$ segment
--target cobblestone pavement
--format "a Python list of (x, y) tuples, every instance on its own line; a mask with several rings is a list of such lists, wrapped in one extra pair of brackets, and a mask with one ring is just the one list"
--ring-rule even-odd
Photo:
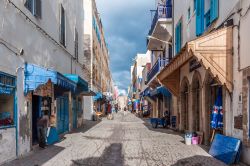
[(64, 140), (43, 150), (40, 149), (24, 158), (16, 160), (6, 164), (6, 166), (26, 166), (47, 165), (64, 166), (62, 165), (77, 166), (100, 166), (170, 166), (223, 166), (223, 163), (211, 157), (202, 147), (194, 145), (188, 146), (183, 143), (184, 140), (182, 136), (175, 132), (165, 129), (152, 129), (149, 123), (140, 119), (129, 113), (125, 115), (122, 112), (115, 115), (114, 120), (108, 120), (105, 118), (99, 123), (90, 122), (82, 129), (74, 133), (66, 134)]

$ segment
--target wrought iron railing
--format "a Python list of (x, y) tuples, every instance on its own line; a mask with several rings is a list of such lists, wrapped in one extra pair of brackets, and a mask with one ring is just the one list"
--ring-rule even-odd
[(172, 7), (171, 3), (167, 2), (167, 5), (158, 5), (157, 10), (155, 12), (154, 18), (153, 18), (150, 30), (149, 31), (148, 35), (152, 35), (154, 28), (158, 20), (158, 19), (163, 18), (172, 18)]
[(159, 58), (148, 73), (147, 76), (147, 82), (150, 82), (154, 77), (156, 75), (169, 63), (170, 59), (168, 58)]

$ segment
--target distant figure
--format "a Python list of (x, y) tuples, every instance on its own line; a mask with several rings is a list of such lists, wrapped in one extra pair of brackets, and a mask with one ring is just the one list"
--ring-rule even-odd
[(110, 114), (112, 109), (112, 107), (109, 101), (108, 103), (107, 110), (108, 114)]
[(43, 111), (43, 115), (42, 117), (38, 119), (37, 124), (37, 133), (38, 131), (37, 136), (38, 134), (39, 147), (44, 148), (45, 148), (46, 144), (46, 141), (47, 129), (49, 126), (49, 120), (48, 111), (46, 110)]

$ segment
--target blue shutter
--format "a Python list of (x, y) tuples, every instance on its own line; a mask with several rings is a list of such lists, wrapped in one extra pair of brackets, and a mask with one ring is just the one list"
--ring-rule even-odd
[(182, 24), (180, 21), (179, 26), (179, 37), (178, 35), (179, 39), (178, 40), (179, 42), (178, 47), (179, 45), (178, 51), (182, 50), (181, 49), (182, 33)]
[(178, 23), (175, 28), (175, 50), (177, 54), (178, 52)]
[(198, 36), (202, 35), (202, 34), (204, 31), (204, 0), (196, 0), (196, 35)]
[(175, 45), (176, 49), (176, 53), (180, 53), (179, 52), (181, 48), (181, 37), (182, 39), (181, 35), (181, 31), (182, 27), (181, 29), (182, 25), (180, 21), (176, 26), (175, 33), (175, 39), (176, 37), (175, 41), (176, 39)]
[(219, 7), (218, 9), (219, 3), (219, 1), (217, 0), (211, 0), (211, 2), (210, 7), (211, 5), (210, 12), (210, 21), (211, 23), (218, 18), (218, 13)]

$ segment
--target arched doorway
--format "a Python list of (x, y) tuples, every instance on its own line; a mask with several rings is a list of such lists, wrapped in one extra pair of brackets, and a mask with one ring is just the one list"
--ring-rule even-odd
[(189, 130), (189, 110), (188, 112), (189, 108), (189, 83), (187, 78), (185, 78), (182, 80), (181, 87), (181, 114), (182, 130)]
[(192, 81), (192, 109), (193, 111), (192, 120), (193, 118), (192, 123), (193, 121), (192, 127), (193, 131), (200, 131), (201, 127), (200, 129), (201, 110), (201, 79), (200, 74), (196, 71), (194, 74)]

